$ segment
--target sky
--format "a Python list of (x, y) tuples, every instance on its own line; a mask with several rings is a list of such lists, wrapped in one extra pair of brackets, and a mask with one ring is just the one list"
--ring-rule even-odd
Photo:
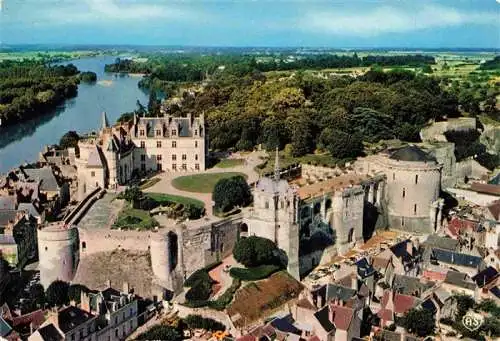
[(5, 44), (97, 44), (138, 45), (239, 46), (268, 46), (275, 47), (298, 46), (351, 48), (358, 47), (416, 47), (431, 48), (470, 47), (500, 48), (500, 0), (290, 0), (50, 0), (0, 0), (0, 43)]

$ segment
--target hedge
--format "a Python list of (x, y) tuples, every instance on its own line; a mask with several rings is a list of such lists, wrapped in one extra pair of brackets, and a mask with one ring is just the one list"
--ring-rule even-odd
[(245, 281), (253, 281), (263, 279), (268, 277), (272, 274), (280, 270), (281, 267), (274, 265), (261, 265), (256, 267), (250, 268), (230, 268), (230, 275), (235, 278)]
[(182, 305), (192, 308), (208, 307), (217, 310), (222, 311), (232, 302), (234, 295), (241, 285), (241, 280), (237, 279), (238, 278), (233, 278), (232, 284), (219, 298), (213, 301), (207, 300), (191, 300), (187, 301)]
[(223, 263), (219, 261), (219, 262), (212, 263), (203, 268), (199, 269), (194, 272), (185, 280), (184, 285), (185, 287), (189, 287), (194, 285), (196, 282), (201, 280), (206, 281), (213, 283), (216, 282), (209, 276), (208, 272), (210, 271), (221, 264)]
[(209, 318), (205, 318), (200, 315), (188, 315), (184, 320), (189, 329), (197, 329), (199, 328), (211, 331), (222, 331), (226, 330), (226, 326), (223, 324), (213, 319)]

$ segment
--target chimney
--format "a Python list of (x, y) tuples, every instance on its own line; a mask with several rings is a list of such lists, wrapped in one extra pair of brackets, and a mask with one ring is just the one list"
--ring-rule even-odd
[(323, 305), (323, 297), (320, 295), (318, 295), (317, 298), (317, 308), (321, 308)]
[(333, 309), (333, 305), (329, 305), (328, 308), (328, 315), (329, 321), (333, 323), (335, 316), (335, 311)]
[(358, 291), (358, 281), (357, 274), (354, 272), (352, 272), (350, 276), (351, 278), (351, 289)]
[(80, 308), (85, 311), (89, 313), (91, 313), (90, 300), (90, 299), (89, 295), (82, 290), (81, 293)]
[(388, 299), (386, 304), (385, 309), (392, 311), (394, 311), (394, 307), (395, 291), (391, 290), (387, 290), (386, 292), (388, 293)]
[(406, 245), (406, 247), (408, 254), (413, 255), (413, 243), (409, 240), (407, 240)]
[(130, 290), (129, 283), (125, 281), (123, 284), (123, 293), (128, 294), (130, 293)]
[(111, 281), (108, 279), (106, 282), (106, 288), (111, 288)]

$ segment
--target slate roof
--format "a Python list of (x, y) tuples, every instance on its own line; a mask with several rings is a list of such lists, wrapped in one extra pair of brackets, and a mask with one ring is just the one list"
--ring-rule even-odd
[(332, 284), (327, 284), (326, 289), (326, 301), (322, 301), (324, 302), (328, 302), (334, 299), (338, 299), (344, 302), (355, 296), (357, 292), (356, 290), (346, 287), (338, 285)]
[(59, 329), (64, 333), (68, 332), (91, 319), (95, 317), (94, 316), (83, 310), (73, 306), (70, 306), (58, 312), (58, 321)]
[(273, 327), (279, 331), (286, 333), (290, 333), (300, 335), (301, 331), (297, 328), (285, 317), (286, 318), (277, 318), (271, 321), (270, 323)]
[(12, 196), (0, 196), (0, 210), (6, 210), (4, 209), (13, 210), (15, 209), (15, 198)]
[(454, 285), (460, 287), (471, 290), (473, 290), (476, 288), (476, 284), (471, 280), (467, 274), (455, 271), (448, 271), (447, 275), (444, 282), (448, 284)]
[(0, 318), (0, 336), (3, 337), (7, 336), (12, 330), (11, 326), (1, 317)]
[(0, 227), (4, 227), (8, 225), (9, 223), (10, 222), (15, 220), (17, 213), (17, 211), (15, 210), (0, 210)]
[[(390, 247), (390, 249), (396, 257), (402, 259), (403, 262), (411, 261), (413, 257), (408, 251), (408, 245), (406, 244), (410, 243), (411, 245), (411, 240), (406, 240), (401, 242), (400, 242)], [(413, 245), (410, 246), (413, 248)]]
[(292, 189), (289, 184), (286, 180), (279, 180), (279, 182), (277, 182), (272, 178), (267, 177), (263, 177), (257, 182), (256, 189), (258, 191), (262, 191), (266, 193), (275, 194), (273, 193), (285, 194), (292, 190)]
[(413, 145), (408, 145), (397, 150), (390, 155), (390, 159), (398, 160), (402, 161), (421, 162), (429, 162), (436, 161), (436, 159), (421, 149)]
[(394, 289), (398, 289), (398, 292), (405, 294), (413, 294), (418, 292), (419, 295), (428, 289), (432, 288), (436, 283), (431, 281), (425, 282), (421, 282), (419, 278), (403, 275), (395, 274), (392, 286)]
[(435, 303), (429, 298), (427, 299), (421, 304), (422, 308), (431, 311), (434, 315), (437, 311), (437, 308)]
[(490, 266), (488, 267), (472, 277), (472, 280), (481, 288), (487, 284), (489, 284), (492, 280), (496, 279), (499, 275), (498, 271), (494, 268)]
[(315, 317), (321, 325), (326, 332), (329, 333), (334, 330), (335, 330), (335, 327), (329, 319), (329, 308), (327, 304), (325, 307), (315, 313), (314, 314)]
[(368, 261), (366, 258), (362, 258), (362, 259), (357, 262), (356, 261), (357, 268), (357, 272), (358, 276), (362, 279), (364, 279), (374, 274), (375, 270), (371, 264), (370, 265)]
[(436, 247), (441, 249), (454, 251), (458, 250), (459, 242), (460, 241), (447, 237), (443, 237), (436, 234), (433, 234), (428, 236), (427, 240), (423, 243), (425, 246)]
[(59, 186), (51, 167), (47, 167), (37, 168), (23, 168), (23, 170), (29, 178), (41, 183), (40, 184), (40, 191), (59, 191)]
[(499, 173), (491, 179), (488, 183), (489, 184), (496, 185), (500, 185), (500, 173)]
[(483, 259), (480, 257), (458, 252), (451, 251), (438, 248), (433, 248), (431, 254), (432, 259), (434, 259), (440, 262), (461, 266), (473, 268), (477, 268), (483, 263)]
[(491, 287), (490, 291), (494, 296), (500, 299), (500, 288), (497, 286), (496, 286), (492, 288)]
[(23, 211), (28, 213), (33, 217), (38, 218), (36, 217), (40, 217), (40, 214), (35, 206), (31, 203), (20, 203), (17, 210), (19, 211)]
[(49, 324), (37, 330), (38, 332), (41, 336), (44, 341), (60, 341), (64, 340), (64, 338), (53, 324)]

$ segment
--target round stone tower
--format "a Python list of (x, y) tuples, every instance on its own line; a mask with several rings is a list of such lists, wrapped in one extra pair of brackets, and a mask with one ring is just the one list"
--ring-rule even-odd
[(173, 293), (177, 293), (181, 289), (183, 284), (182, 255), (181, 242), (177, 233), (171, 231), (165, 234), (154, 234), (150, 241), (150, 251), (152, 271), (155, 276), (155, 283), (161, 287)]
[(439, 198), (442, 165), (437, 162), (436, 159), (419, 148), (415, 146), (410, 145), (395, 151), (383, 161), (387, 178), (386, 197), (390, 227), (405, 230), (417, 232), (425, 232), (429, 233), (435, 230), (438, 219), (440, 205)]
[(78, 229), (74, 226), (67, 227), (61, 223), (54, 223), (41, 228), (38, 232), (39, 266), (41, 283), (46, 289), (54, 280), (61, 280), (69, 282), (73, 279), (77, 269), (79, 261), (79, 240)]

